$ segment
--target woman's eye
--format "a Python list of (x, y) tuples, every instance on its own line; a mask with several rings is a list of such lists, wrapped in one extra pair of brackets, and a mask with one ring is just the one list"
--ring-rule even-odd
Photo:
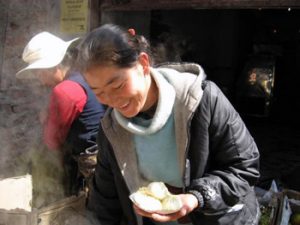
[(105, 94), (104, 93), (100, 93), (96, 95), (100, 102), (105, 102), (106, 100), (107, 99)]
[(99, 97), (105, 95), (103, 94), (105, 93), (101, 92), (94, 91), (94, 94)]
[(123, 87), (123, 83), (120, 84), (114, 87), (115, 89), (119, 89)]

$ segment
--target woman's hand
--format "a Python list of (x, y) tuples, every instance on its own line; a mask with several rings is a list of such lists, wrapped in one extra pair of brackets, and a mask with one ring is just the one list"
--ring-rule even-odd
[(137, 206), (135, 205), (133, 206), (136, 213), (142, 216), (151, 218), (152, 219), (158, 222), (163, 222), (174, 221), (179, 219), (185, 216), (194, 210), (198, 205), (198, 201), (196, 197), (194, 195), (190, 194), (181, 194), (177, 195), (179, 196), (182, 202), (182, 208), (178, 211), (174, 213), (170, 214), (161, 214), (153, 212), (151, 213), (145, 211), (141, 209)]

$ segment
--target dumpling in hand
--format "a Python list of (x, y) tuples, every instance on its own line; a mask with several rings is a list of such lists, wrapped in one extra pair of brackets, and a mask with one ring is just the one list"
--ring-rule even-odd
[(158, 211), (162, 209), (162, 203), (157, 199), (147, 195), (143, 192), (140, 192), (138, 191), (129, 196), (131, 197), (130, 198), (137, 206), (145, 211), (151, 212)]
[(151, 183), (147, 186), (148, 190), (152, 196), (160, 200), (164, 199), (166, 197), (170, 194), (167, 188), (163, 182), (153, 182)]

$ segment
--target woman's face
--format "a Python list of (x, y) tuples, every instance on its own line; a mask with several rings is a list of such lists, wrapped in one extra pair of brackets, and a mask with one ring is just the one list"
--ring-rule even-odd
[(109, 106), (116, 109), (118, 111), (124, 116), (128, 118), (136, 116), (139, 112), (144, 111), (150, 108), (153, 104), (154, 99), (150, 100), (152, 95), (149, 91), (151, 83), (151, 77), (149, 72), (149, 68), (138, 62), (134, 67), (126, 68), (120, 68), (112, 66), (96, 66), (87, 70), (85, 74), (85, 78), (92, 89), (101, 103)]

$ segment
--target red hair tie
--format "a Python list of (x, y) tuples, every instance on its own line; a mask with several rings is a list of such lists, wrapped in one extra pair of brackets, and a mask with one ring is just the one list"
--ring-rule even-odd
[(127, 30), (129, 31), (128, 32), (133, 36), (135, 36), (136, 33), (134, 29), (132, 28), (131, 28)]

